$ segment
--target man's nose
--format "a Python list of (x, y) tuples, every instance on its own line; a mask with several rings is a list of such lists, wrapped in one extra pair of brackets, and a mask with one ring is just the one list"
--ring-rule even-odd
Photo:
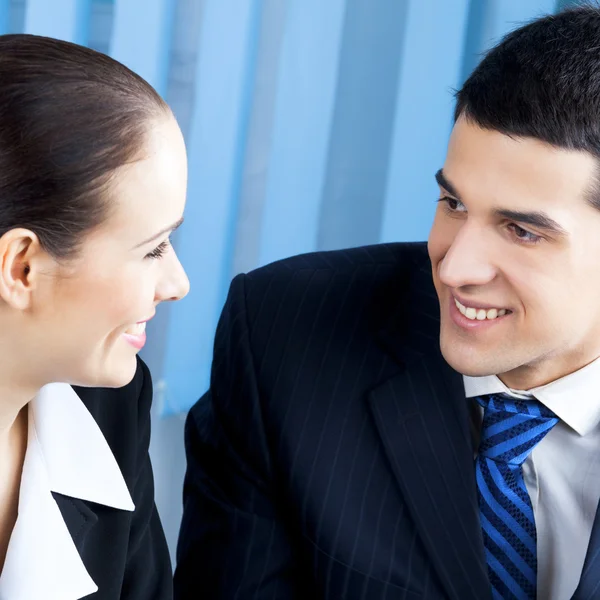
[(471, 285), (484, 285), (493, 280), (496, 274), (496, 269), (492, 258), (492, 247), (489, 240), (482, 227), (465, 223), (456, 236), (441, 262), (439, 272), (441, 282), (451, 288), (458, 288)]

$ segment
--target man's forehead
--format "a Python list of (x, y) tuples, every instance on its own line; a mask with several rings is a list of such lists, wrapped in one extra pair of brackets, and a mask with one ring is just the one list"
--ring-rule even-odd
[(514, 195), (520, 200), (531, 198), (532, 202), (542, 201), (546, 203), (570, 201), (587, 198), (590, 189), (598, 183), (599, 161), (588, 152), (555, 147), (534, 138), (514, 138), (497, 131), (483, 129), (471, 123), (459, 120), (453, 130), (444, 165), (436, 176), (438, 183), (446, 190), (462, 198), (475, 194), (485, 193), (486, 200), (503, 205), (512, 201)]

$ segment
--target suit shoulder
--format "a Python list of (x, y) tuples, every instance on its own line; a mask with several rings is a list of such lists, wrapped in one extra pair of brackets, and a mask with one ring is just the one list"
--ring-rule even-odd
[[(260, 294), (267, 288), (285, 285), (319, 287), (319, 282), (327, 279), (327, 272), (339, 282), (356, 277), (357, 271), (366, 274), (371, 273), (379, 268), (382, 273), (391, 271), (397, 272), (402, 271), (409, 272), (428, 261), (426, 242), (407, 242), (401, 243), (379, 244), (339, 250), (308, 253), (282, 259), (250, 272), (244, 276), (245, 286), (251, 296), (253, 292)], [(316, 273), (321, 273), (324, 277), (319, 277)]]
[(255, 342), (264, 334), (268, 337), (284, 328), (300, 337), (314, 326), (323, 332), (349, 310), (349, 316), (362, 312), (365, 326), (378, 323), (398, 305), (405, 303), (405, 296), (414, 274), (428, 270), (429, 260), (425, 243), (398, 243), (375, 245), (350, 249), (299, 255), (275, 262), (246, 274), (238, 275), (232, 283), (221, 321), (223, 327), (229, 324), (246, 322)]
[(427, 257), (426, 242), (397, 242), (399, 243), (380, 244), (335, 250), (306, 253), (282, 259), (250, 272), (248, 276), (255, 279), (260, 277), (282, 272), (293, 273), (300, 270), (315, 270), (326, 269), (338, 271), (351, 271), (358, 266), (365, 265), (388, 265), (409, 264)]

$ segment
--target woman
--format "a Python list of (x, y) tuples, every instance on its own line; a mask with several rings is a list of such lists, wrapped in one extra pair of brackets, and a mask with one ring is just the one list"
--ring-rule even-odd
[(148, 453), (152, 388), (148, 370), (136, 355), (145, 343), (145, 327), (161, 301), (181, 299), (188, 291), (188, 280), (169, 243), (169, 235), (182, 221), (186, 189), (186, 155), (181, 133), (168, 107), (147, 83), (111, 58), (72, 44), (33, 35), (0, 36), (0, 598), (12, 600), (75, 600), (81, 598), (142, 600), (171, 598), (171, 569), (165, 540), (154, 504), (152, 476)]

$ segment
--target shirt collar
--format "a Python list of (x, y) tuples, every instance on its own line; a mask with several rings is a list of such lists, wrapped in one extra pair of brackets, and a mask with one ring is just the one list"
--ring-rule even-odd
[(52, 496), (53, 492), (123, 510), (134, 511), (134, 506), (123, 476), (108, 444), (96, 422), (71, 386), (59, 382), (44, 387), (29, 405), (28, 444), (22, 473), (17, 521), (11, 537), (4, 567), (0, 576), (0, 597), (21, 600), (43, 597), (49, 600), (77, 600), (97, 591), (97, 586), (86, 570), (56, 502)]
[(509, 388), (495, 375), (480, 377), (463, 376), (466, 397), (469, 398), (481, 395), (504, 392), (514, 396), (533, 396), (553, 412), (565, 423), (582, 436), (586, 435), (600, 423), (600, 358), (596, 360), (586, 366), (568, 375), (542, 386), (525, 391), (515, 390)]

